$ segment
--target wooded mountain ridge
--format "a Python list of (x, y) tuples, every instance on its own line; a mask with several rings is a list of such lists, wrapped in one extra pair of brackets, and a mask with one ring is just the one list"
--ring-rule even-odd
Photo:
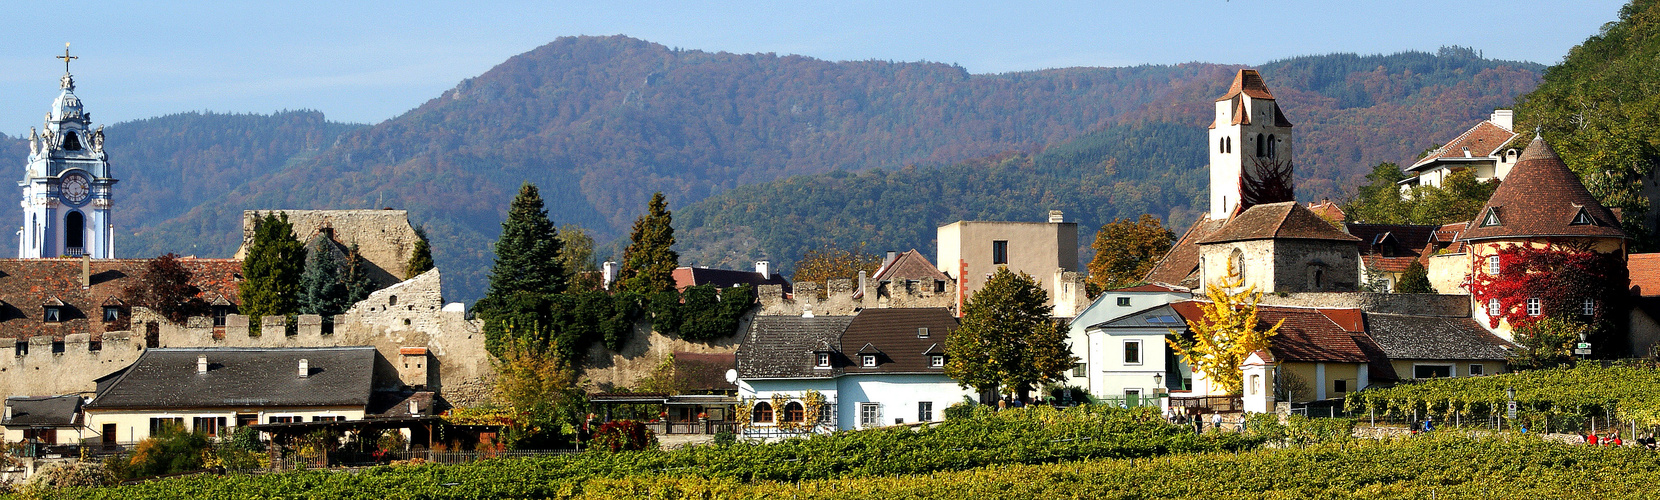
[[(581, 223), (603, 242), (623, 235), (652, 192), (664, 191), (675, 209), (686, 264), (748, 267), (748, 260), (764, 256), (786, 267), (803, 249), (826, 243), (865, 243), (874, 248), (929, 247), (935, 226), (961, 218), (1037, 220), (1047, 208), (1065, 209), (1089, 232), (1112, 217), (1155, 213), (1179, 226), (1189, 222), (1204, 193), (1204, 134), (1212, 104), (1241, 66), (1199, 63), (1118, 68), (1069, 68), (979, 76), (947, 63), (831, 62), (804, 57), (681, 50), (626, 37), (566, 37), (508, 60), (402, 115), (371, 126), (331, 123), (315, 112), (242, 115), (190, 113), (111, 125), (108, 148), (118, 178), (117, 250), (122, 257), (146, 257), (169, 251), (206, 256), (229, 256), (240, 242), (240, 211), (255, 208), (403, 208), (427, 228), (452, 301), (480, 297), (507, 203), (523, 181), (538, 184), (556, 223)], [(1453, 135), (1537, 84), (1543, 67), (1531, 63), (1485, 60), (1465, 48), (1379, 56), (1340, 54), (1293, 58), (1263, 65), (1262, 72), (1296, 128), (1299, 197), (1340, 196), (1378, 161), (1399, 161)], [(21, 167), (27, 148), (6, 140), (0, 156)]]

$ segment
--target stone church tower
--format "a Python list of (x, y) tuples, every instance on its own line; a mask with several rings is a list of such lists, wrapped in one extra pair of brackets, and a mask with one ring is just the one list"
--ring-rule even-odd
[[(1215, 101), (1216, 117), (1209, 131), (1210, 169), (1210, 220), (1225, 220), (1234, 214), (1243, 200), (1247, 205), (1291, 201), (1292, 127), (1256, 70), (1241, 69), (1227, 93)], [(1252, 190), (1250, 181), (1266, 182), (1280, 188)]]
[(111, 217), (113, 179), (105, 151), (102, 127), (92, 130), (90, 117), (74, 92), (75, 84), (69, 70), (70, 57), (66, 46), (64, 58), (66, 71), (60, 82), (61, 91), (46, 116), (43, 131), (37, 133), (31, 128), (29, 143), (31, 152), (24, 179), (18, 182), (22, 190), (23, 221), (19, 236), (19, 258), (79, 257), (84, 255), (99, 259), (114, 258)]

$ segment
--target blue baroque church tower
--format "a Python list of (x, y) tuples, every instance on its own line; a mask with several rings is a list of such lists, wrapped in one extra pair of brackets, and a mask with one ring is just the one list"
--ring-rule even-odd
[(78, 57), (70, 56), (66, 45), (64, 56), (65, 72), (60, 81), (61, 91), (46, 116), (42, 131), (37, 133), (32, 127), (29, 138), (30, 154), (25, 176), (18, 184), (22, 189), (23, 226), (19, 233), (19, 258), (88, 257), (102, 259), (114, 258), (111, 212), (113, 178), (105, 151), (102, 126), (92, 130), (90, 115), (84, 111), (81, 100), (74, 94), (75, 86), (68, 63)]

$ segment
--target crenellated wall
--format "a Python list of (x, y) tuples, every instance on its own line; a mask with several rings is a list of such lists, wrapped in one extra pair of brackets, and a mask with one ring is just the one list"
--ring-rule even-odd
[[(298, 315), (290, 326), (286, 317), (227, 316), (224, 326), (215, 328), (210, 317), (191, 317), (181, 325), (143, 308), (134, 308), (131, 319), (132, 331), (104, 332), (102, 343), (90, 343), (86, 334), (69, 335), (58, 345), (50, 335), (31, 338), (21, 350), (12, 339), (0, 339), (0, 392), (8, 396), (38, 396), (93, 392), (96, 379), (133, 363), (146, 347), (285, 347), (374, 346), (388, 362), (401, 361), (400, 348), (425, 347), (431, 373), (437, 374), (435, 382), (414, 377), (400, 381), (405, 385), (422, 385), (439, 392), (453, 404), (461, 405), (485, 401), (492, 375), (480, 322), (466, 318), (463, 308), (445, 308), (440, 294), (441, 276), (436, 269), (375, 292), (329, 323), (317, 315)], [(133, 332), (156, 332), (153, 339)], [(258, 334), (249, 327), (259, 323)], [(388, 380), (379, 385), (397, 385)]]
[(880, 281), (861, 279), (865, 286), (860, 287), (852, 279), (832, 279), (823, 284), (815, 282), (799, 282), (794, 284), (793, 294), (785, 295), (780, 285), (761, 285), (757, 290), (761, 315), (801, 315), (809, 311), (816, 315), (850, 315), (863, 308), (915, 308), (944, 307), (956, 313), (955, 283), (951, 281), (930, 282), (914, 280)]

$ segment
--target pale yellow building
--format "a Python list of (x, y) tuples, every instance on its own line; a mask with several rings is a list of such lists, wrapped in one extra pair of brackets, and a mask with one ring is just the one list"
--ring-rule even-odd
[(957, 310), (961, 312), (961, 305), (984, 285), (996, 269), (1005, 267), (1012, 272), (1028, 274), (1038, 281), (1047, 292), (1056, 317), (1073, 317), (1088, 301), (1083, 286), (1084, 275), (1079, 267), (1077, 223), (1065, 222), (1061, 211), (1051, 211), (1048, 222), (959, 221), (939, 227), (937, 231), (938, 248), (936, 265), (940, 271), (957, 280)]

